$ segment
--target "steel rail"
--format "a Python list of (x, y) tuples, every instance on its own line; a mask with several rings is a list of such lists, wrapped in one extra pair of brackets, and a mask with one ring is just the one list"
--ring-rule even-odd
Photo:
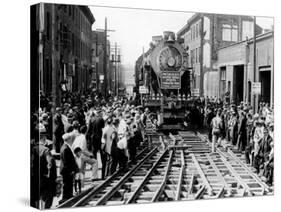
[(213, 191), (213, 190), (203, 171), (198, 161), (193, 153), (192, 152), (191, 156), (194, 163), (199, 173), (200, 177), (201, 177), (206, 188), (208, 192), (208, 194), (210, 194), (211, 195)]
[[(123, 184), (125, 184), (130, 177), (146, 162), (149, 157), (148, 157), (143, 160), (133, 169), (129, 172), (121, 179), (120, 180), (113, 188), (102, 196), (94, 205), (102, 205), (106, 203), (114, 194), (114, 193), (118, 191)], [(164, 153), (167, 151), (164, 151), (161, 156), (164, 155)], [(159, 161), (159, 160), (160, 159), (156, 160)], [(155, 148), (157, 148), (156, 146)], [(161, 158), (163, 157), (159, 157)]]
[(180, 200), (181, 189), (182, 185), (183, 178), (185, 166), (184, 150), (182, 150), (181, 153), (181, 166), (180, 173), (178, 181), (176, 195), (175, 200), (177, 200), (175, 201)]
[(224, 197), (225, 189), (225, 187), (222, 187), (217, 194), (215, 198), (217, 199), (220, 198)]
[(221, 158), (224, 163), (227, 167), (232, 173), (235, 177), (236, 179), (239, 183), (245, 190), (245, 192), (246, 192), (250, 195), (252, 195), (252, 193), (249, 186), (247, 185), (239, 175), (237, 172), (226, 159), (227, 158), (224, 153), (222, 153), (218, 148), (217, 151), (222, 156)]
[(168, 151), (168, 149), (166, 149), (154, 164), (143, 179), (142, 181), (133, 193), (127, 200), (125, 203), (126, 204), (133, 203), (137, 197), (137, 196), (145, 184), (148, 180), (148, 179), (156, 168), (157, 166), (166, 154)]
[[(236, 171), (226, 159), (227, 157), (221, 150), (217, 148), (218, 149), (216, 149), (218, 153), (222, 156), (221, 159), (222, 159), (224, 163), (227, 167), (232, 173), (236, 178), (236, 179), (243, 188), (245, 189), (243, 197), (247, 192), (251, 197), (253, 195), (249, 187), (243, 180)], [(205, 140), (208, 145), (211, 145), (210, 141), (209, 140), (209, 139), (202, 135), (203, 134), (198, 133), (199, 137), (200, 137)], [(239, 158), (237, 162), (239, 163), (241, 162)], [(251, 174), (251, 170), (249, 173)]]
[(215, 164), (214, 160), (211, 158), (209, 154), (205, 154), (207, 158), (212, 166), (214, 168), (215, 172), (220, 180), (220, 182), (224, 183), (223, 184), (223, 187), (226, 188), (228, 187), (228, 185), (225, 179), (222, 175), (218, 168), (217, 169), (217, 164)]
[(155, 193), (151, 201), (152, 202), (156, 202), (159, 198), (163, 192), (164, 188), (165, 188), (168, 177), (169, 172), (171, 167), (173, 155), (174, 154), (174, 150), (172, 150), (171, 152), (170, 150), (170, 155), (168, 161), (167, 167), (166, 168), (164, 177), (160, 186)]
[[(120, 181), (108, 192), (102, 197), (102, 200), (104, 200), (111, 195), (121, 187), (122, 183), (127, 179), (137, 170), (138, 170), (141, 165), (157, 151), (157, 147), (155, 147), (136, 165), (120, 179)], [(110, 183), (113, 179), (119, 175), (117, 174), (115, 174), (116, 172), (114, 174), (103, 183), (99, 185), (95, 188), (87, 195), (85, 196), (73, 205), (73, 207), (81, 206), (82, 205), (90, 199), (99, 192)], [(122, 171), (121, 169), (120, 171)], [(105, 196), (106, 195), (108, 196)]]
[(204, 195), (206, 188), (204, 184), (198, 191), (195, 195), (194, 198), (195, 199), (202, 199), (200, 198)]
[[(61, 204), (56, 207), (56, 208), (73, 207), (78, 203), (76, 202), (80, 202), (80, 200), (85, 198), (90, 195), (91, 195), (99, 189), (104, 186), (109, 182), (122, 173), (122, 169), (121, 171), (120, 169), (115, 172), (103, 182), (99, 185), (96, 187), (91, 187), (77, 195), (73, 197)], [(140, 151), (136, 157), (137, 159), (141, 157), (141, 156), (150, 148), (146, 147)], [(132, 163), (130, 160), (128, 164), (130, 166)], [(155, 150), (153, 148), (153, 150), (151, 152)]]
[(193, 193), (194, 176), (194, 174), (192, 174), (190, 182), (188, 186), (189, 186), (188, 196), (189, 195)]
[(270, 190), (269, 186), (264, 183), (256, 174), (252, 173), (253, 172), (249, 169), (250, 168), (246, 166), (230, 149), (228, 149), (228, 153), (239, 162), (242, 167), (243, 165), (243, 168), (247, 170), (249, 173), (258, 183), (259, 184), (263, 187), (266, 192), (268, 192)]

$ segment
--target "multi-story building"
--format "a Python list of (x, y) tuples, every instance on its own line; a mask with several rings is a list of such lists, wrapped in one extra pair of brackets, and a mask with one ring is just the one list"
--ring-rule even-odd
[[(274, 82), (273, 78), (274, 72), (274, 62), (273, 35), (273, 31), (271, 31), (257, 36), (255, 40), (256, 46), (256, 65), (254, 69), (254, 38), (243, 41), (224, 47), (218, 49), (218, 57), (216, 67), (218, 70), (218, 83), (216, 83), (219, 91), (219, 97), (224, 98), (225, 93), (228, 92), (230, 96), (230, 100), (237, 102), (243, 101), (248, 103), (256, 108), (259, 101), (270, 103), (272, 106), (274, 101), (273, 94), (274, 89), (273, 88)], [(260, 87), (256, 93), (254, 83), (260, 82)]]
[[(111, 62), (110, 61), (110, 44), (109, 40), (105, 41), (105, 32), (101, 31), (92, 31), (92, 61), (93, 73), (92, 80), (93, 86), (97, 91), (103, 95), (108, 95), (113, 88), (113, 66)], [(105, 62), (105, 43), (106, 43), (107, 47), (106, 60), (106, 67), (104, 66)], [(106, 84), (105, 82), (106, 79)]]
[[(218, 88), (215, 83), (217, 80), (218, 70), (215, 65), (217, 58), (217, 52), (219, 48), (244, 40), (253, 36), (253, 18), (246, 16), (228, 15), (216, 14), (196, 13), (188, 20), (186, 25), (177, 33), (177, 36), (184, 39), (184, 46), (189, 56), (189, 65), (192, 69), (191, 86), (191, 91), (194, 96), (218, 96)], [(256, 27), (258, 35), (262, 31), (260, 27)]]
[(91, 75), (92, 71), (91, 62), (91, 30), (92, 24), (96, 21), (90, 10), (87, 6), (68, 5), (60, 4), (41, 3), (36, 5), (31, 6), (31, 39), (37, 44), (31, 45), (31, 75), (35, 74), (39, 71), (40, 90), (51, 97), (54, 103), (59, 104), (64, 90), (68, 90), (74, 92), (82, 92), (88, 89), (91, 82)]

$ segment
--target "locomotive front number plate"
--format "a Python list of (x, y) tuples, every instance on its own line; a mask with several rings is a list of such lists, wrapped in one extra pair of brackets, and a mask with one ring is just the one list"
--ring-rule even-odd
[(161, 73), (161, 89), (180, 89), (181, 87), (181, 77), (180, 72), (169, 71), (165, 71)]

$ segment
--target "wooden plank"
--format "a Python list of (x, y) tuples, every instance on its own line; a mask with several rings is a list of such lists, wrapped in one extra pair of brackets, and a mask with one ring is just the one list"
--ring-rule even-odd
[(245, 191), (251, 196), (252, 194), (249, 187), (239, 175), (236, 171), (231, 165), (224, 157), (226, 157), (219, 149), (217, 149), (218, 153), (220, 153), (223, 157), (221, 157), (221, 159), (227, 167), (235, 177), (236, 179), (243, 188), (245, 188)]
[(207, 155), (206, 153), (206, 156), (213, 168), (214, 168), (215, 172), (220, 180), (220, 181), (223, 185), (223, 187), (227, 188), (228, 186), (228, 185), (221, 173), (217, 167), (217, 166), (213, 160), (208, 153)]
[(202, 198), (203, 194), (204, 195), (206, 189), (204, 184), (200, 189), (195, 195), (194, 199), (198, 199)]
[(181, 154), (181, 168), (179, 177), (178, 182), (176, 195), (175, 200), (180, 200), (181, 189), (182, 185), (183, 176), (185, 167), (185, 163), (184, 152), (182, 149)]
[(135, 200), (137, 196), (145, 184), (148, 180), (148, 179), (151, 175), (157, 166), (163, 158), (167, 152), (168, 150), (166, 149), (154, 164), (143, 179), (143, 180), (140, 184), (138, 188), (131, 194), (130, 198), (127, 199), (126, 204), (131, 203), (133, 203)]
[(169, 171), (170, 171), (172, 158), (174, 153), (174, 151), (170, 151), (170, 154), (168, 162), (165, 173), (164, 177), (160, 186), (158, 189), (155, 193), (155, 194), (152, 199), (151, 202), (156, 202), (158, 200), (162, 193), (164, 189), (166, 184)]
[(193, 189), (194, 179), (194, 174), (192, 174), (191, 179), (189, 184), (189, 188), (188, 195), (193, 193)]
[(204, 184), (206, 188), (208, 193), (211, 194), (212, 194), (212, 188), (209, 183), (201, 167), (194, 154), (192, 152), (191, 156), (194, 163), (198, 171), (201, 178), (202, 179)]
[(225, 188), (223, 186), (220, 191), (217, 193), (216, 198), (222, 198), (223, 197), (225, 192)]
[(243, 163), (230, 149), (228, 149), (228, 153), (234, 158), (238, 161), (241, 166), (248, 171), (249, 175), (253, 177), (258, 183), (262, 187), (264, 188), (264, 192), (263, 193), (266, 191), (267, 193), (269, 190), (269, 186), (264, 183), (259, 177), (250, 170), (250, 168)]
[[(116, 177), (121, 173), (121, 170), (118, 170), (103, 182), (96, 187), (94, 187), (90, 188), (78, 195), (73, 197), (72, 198), (57, 206), (56, 208), (71, 207), (75, 207), (79, 204), (85, 200), (94, 193), (98, 191), (98, 190), (102, 188)], [(148, 149), (146, 146), (141, 152), (139, 152), (136, 158), (138, 158), (145, 153)], [(149, 155), (157, 151), (157, 148), (153, 148), (148, 154)], [(129, 164), (131, 163), (129, 160)]]
[[(135, 166), (121, 178), (118, 182), (112, 189), (107, 192), (97, 201), (95, 205), (99, 204), (103, 204), (117, 191), (126, 180), (132, 176), (135, 171), (139, 169), (144, 162), (149, 158), (157, 151), (157, 147), (156, 147), (148, 154)], [(106, 181), (95, 188), (86, 196), (85, 196), (72, 206), (75, 207), (80, 206), (93, 196), (99, 192), (111, 182), (113, 179), (119, 175), (115, 175), (116, 171), (112, 176), (107, 179)]]

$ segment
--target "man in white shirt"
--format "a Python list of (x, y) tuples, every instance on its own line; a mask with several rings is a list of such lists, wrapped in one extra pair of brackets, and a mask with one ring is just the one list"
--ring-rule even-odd
[(108, 174), (110, 169), (109, 164), (108, 162), (110, 161), (111, 149), (112, 141), (111, 136), (114, 130), (112, 122), (112, 118), (108, 118), (106, 122), (106, 125), (104, 129), (103, 127), (103, 133), (101, 143), (102, 141), (102, 147), (101, 145), (102, 152), (101, 156), (102, 162), (102, 174), (103, 178)]
[(91, 180), (93, 181), (98, 179), (98, 163), (96, 159), (92, 158), (92, 154), (89, 151), (87, 147), (87, 143), (86, 139), (85, 134), (87, 130), (87, 128), (86, 126), (82, 126), (80, 129), (80, 133), (81, 132), (75, 139), (71, 147), (72, 147), (73, 152), (77, 147), (80, 147), (86, 159), (85, 161), (92, 166), (92, 175)]
[(120, 122), (119, 125), (118, 130), (118, 134), (119, 138), (122, 138), (124, 135), (126, 131), (127, 127), (127, 125), (125, 119), (121, 116), (119, 117), (118, 117)]
[(128, 157), (128, 144), (127, 142), (131, 135), (129, 131), (128, 130), (125, 132), (125, 136), (120, 140), (119, 141), (117, 144), (118, 156), (118, 163), (121, 169), (125, 169), (127, 165)]

